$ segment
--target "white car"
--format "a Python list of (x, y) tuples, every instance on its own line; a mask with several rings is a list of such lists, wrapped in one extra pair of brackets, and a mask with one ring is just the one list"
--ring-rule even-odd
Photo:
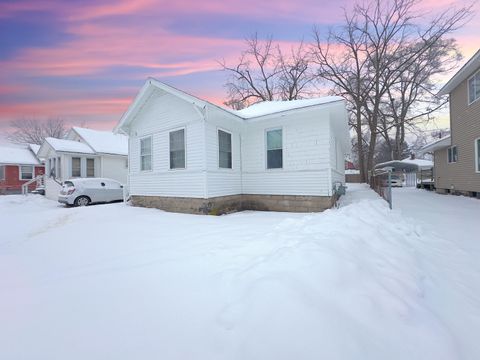
[(93, 203), (104, 203), (118, 201), (123, 201), (123, 185), (117, 181), (111, 179), (101, 178), (81, 178), (77, 179), (72, 179), (64, 182), (58, 197), (58, 202), (68, 205), (81, 206), (86, 206)]

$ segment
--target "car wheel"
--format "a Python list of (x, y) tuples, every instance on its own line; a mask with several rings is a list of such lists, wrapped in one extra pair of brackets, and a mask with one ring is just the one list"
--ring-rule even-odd
[(77, 198), (76, 197), (74, 204), (75, 202), (75, 206), (86, 206), (90, 204), (90, 199), (86, 196), (81, 196)]

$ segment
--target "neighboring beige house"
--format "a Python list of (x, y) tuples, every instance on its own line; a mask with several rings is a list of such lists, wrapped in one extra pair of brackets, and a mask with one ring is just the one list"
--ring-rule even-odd
[(423, 153), (432, 152), (434, 156), (434, 164), (435, 184), (437, 192), (444, 193), (463, 194), (469, 196), (480, 197), (480, 49), (448, 82), (440, 91), (439, 95), (449, 94), (450, 100), (450, 121), (451, 135), (428, 145), (421, 149)]

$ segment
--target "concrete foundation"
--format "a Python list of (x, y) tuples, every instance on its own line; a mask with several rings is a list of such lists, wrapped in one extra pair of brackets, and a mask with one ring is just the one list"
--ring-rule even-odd
[(276, 195), (263, 195), (244, 194), (240, 195), (236, 195), (217, 197), (207, 199), (195, 198), (170, 197), (154, 196), (145, 196), (131, 195), (131, 201), (134, 206), (138, 206), (162, 209), (166, 211), (183, 213), (219, 215), (234, 212), (246, 210), (271, 211), (292, 212), (319, 212), (332, 207), (335, 200), (334, 196), (329, 197), (319, 196)]

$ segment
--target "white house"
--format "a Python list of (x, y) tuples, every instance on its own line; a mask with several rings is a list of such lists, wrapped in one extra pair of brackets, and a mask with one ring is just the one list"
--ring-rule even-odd
[(128, 138), (120, 134), (113, 134), (112, 132), (73, 127), (65, 139), (46, 138), (38, 151), (38, 157), (45, 159), (45, 171), (47, 178), (45, 182), (46, 196), (53, 199), (57, 198), (62, 182), (71, 178), (86, 177), (101, 177), (114, 179), (123, 183), (127, 183), (128, 163)]
[(195, 213), (218, 213), (246, 209), (289, 211), (320, 211), (332, 206), (335, 184), (344, 182), (344, 159), (349, 143), (347, 116), (344, 100), (338, 96), (285, 102), (277, 101), (260, 103), (239, 111), (229, 110), (198, 98), (153, 79), (148, 79), (114, 131), (129, 135), (129, 167), (128, 186), (133, 205), (156, 207), (171, 211)]

